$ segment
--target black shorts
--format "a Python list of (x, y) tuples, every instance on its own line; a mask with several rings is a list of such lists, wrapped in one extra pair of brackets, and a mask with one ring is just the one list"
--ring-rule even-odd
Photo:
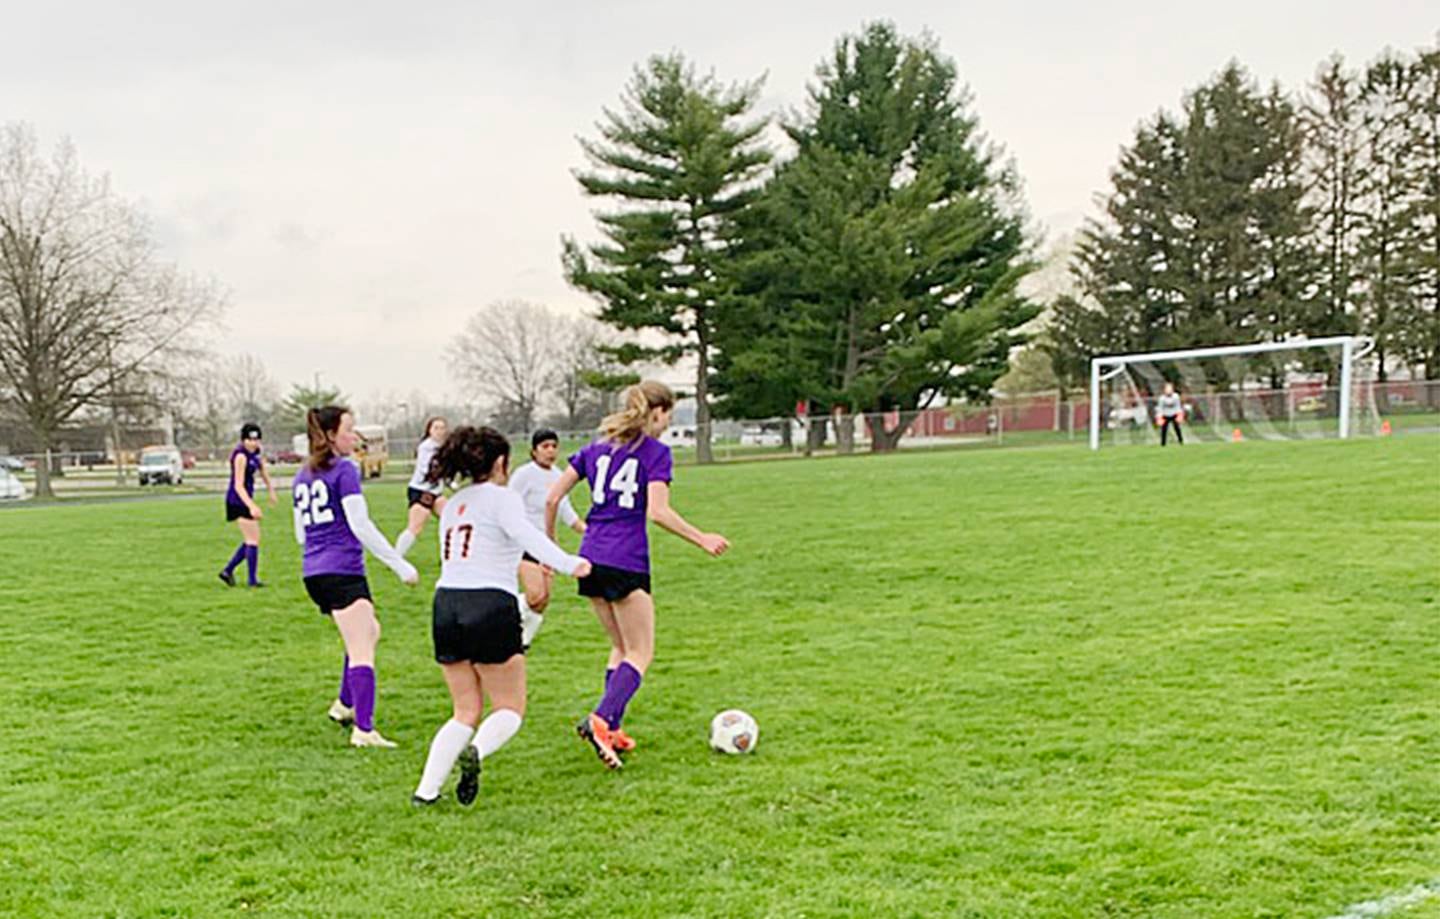
[(239, 519), (254, 519), (249, 509), (246, 505), (233, 503), (228, 501), (226, 503), (226, 521), (229, 522)]
[(600, 598), (613, 602), (623, 599), (638, 589), (651, 594), (651, 582), (649, 573), (634, 572), (600, 564), (592, 564), (592, 570), (589, 575), (578, 580), (579, 596)]
[(434, 493), (408, 486), (407, 491), (408, 505), (411, 506), (419, 505), (433, 511), (437, 500), (440, 496)]
[(341, 574), (321, 574), (303, 578), (307, 592), (322, 614), (328, 615), (338, 610), (345, 609), (359, 600), (372, 600), (365, 575)]
[(479, 664), (501, 664), (517, 654), (523, 654), (520, 614), (516, 597), (511, 592), (495, 589), (472, 589), (438, 588), (434, 596), (432, 630), (436, 661), (443, 664), (467, 661)]

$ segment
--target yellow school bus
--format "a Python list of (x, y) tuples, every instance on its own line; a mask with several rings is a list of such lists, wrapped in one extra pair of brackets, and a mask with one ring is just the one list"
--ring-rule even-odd
[(382, 475), (389, 458), (386, 427), (380, 425), (358, 425), (355, 430), (361, 438), (352, 458), (359, 464), (363, 478), (376, 478)]

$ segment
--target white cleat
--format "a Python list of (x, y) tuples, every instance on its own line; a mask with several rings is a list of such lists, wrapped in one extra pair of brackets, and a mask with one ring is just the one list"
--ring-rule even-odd
[(366, 747), (395, 748), (397, 744), (385, 738), (377, 730), (363, 731), (356, 726), (352, 730), (350, 741), (351, 747)]
[(346, 706), (337, 699), (332, 702), (327, 714), (330, 720), (343, 726), (348, 726), (354, 723), (355, 717), (354, 707)]

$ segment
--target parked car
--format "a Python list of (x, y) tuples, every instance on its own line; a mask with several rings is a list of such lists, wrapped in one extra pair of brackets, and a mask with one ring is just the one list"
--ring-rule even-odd
[(0, 467), (14, 473), (20, 473), (24, 471), (26, 467), (24, 462), (20, 459), (16, 457), (5, 455), (7, 456), (0, 456)]
[(0, 500), (23, 500), (30, 498), (27, 489), (17, 476), (6, 467), (0, 467)]
[(183, 483), (184, 464), (180, 451), (173, 447), (147, 447), (142, 450), (138, 468), (140, 485), (155, 484), (179, 485)]
[(298, 453), (292, 450), (280, 450), (274, 456), (274, 462), (284, 464), (298, 464), (304, 461), (305, 457)]

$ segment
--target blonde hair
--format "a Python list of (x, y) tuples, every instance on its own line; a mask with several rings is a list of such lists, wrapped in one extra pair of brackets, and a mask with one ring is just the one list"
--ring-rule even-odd
[(602, 439), (627, 445), (644, 433), (652, 408), (673, 409), (676, 400), (673, 391), (665, 384), (652, 380), (646, 380), (626, 388), (623, 392), (624, 408), (605, 417), (600, 424), (599, 432)]

